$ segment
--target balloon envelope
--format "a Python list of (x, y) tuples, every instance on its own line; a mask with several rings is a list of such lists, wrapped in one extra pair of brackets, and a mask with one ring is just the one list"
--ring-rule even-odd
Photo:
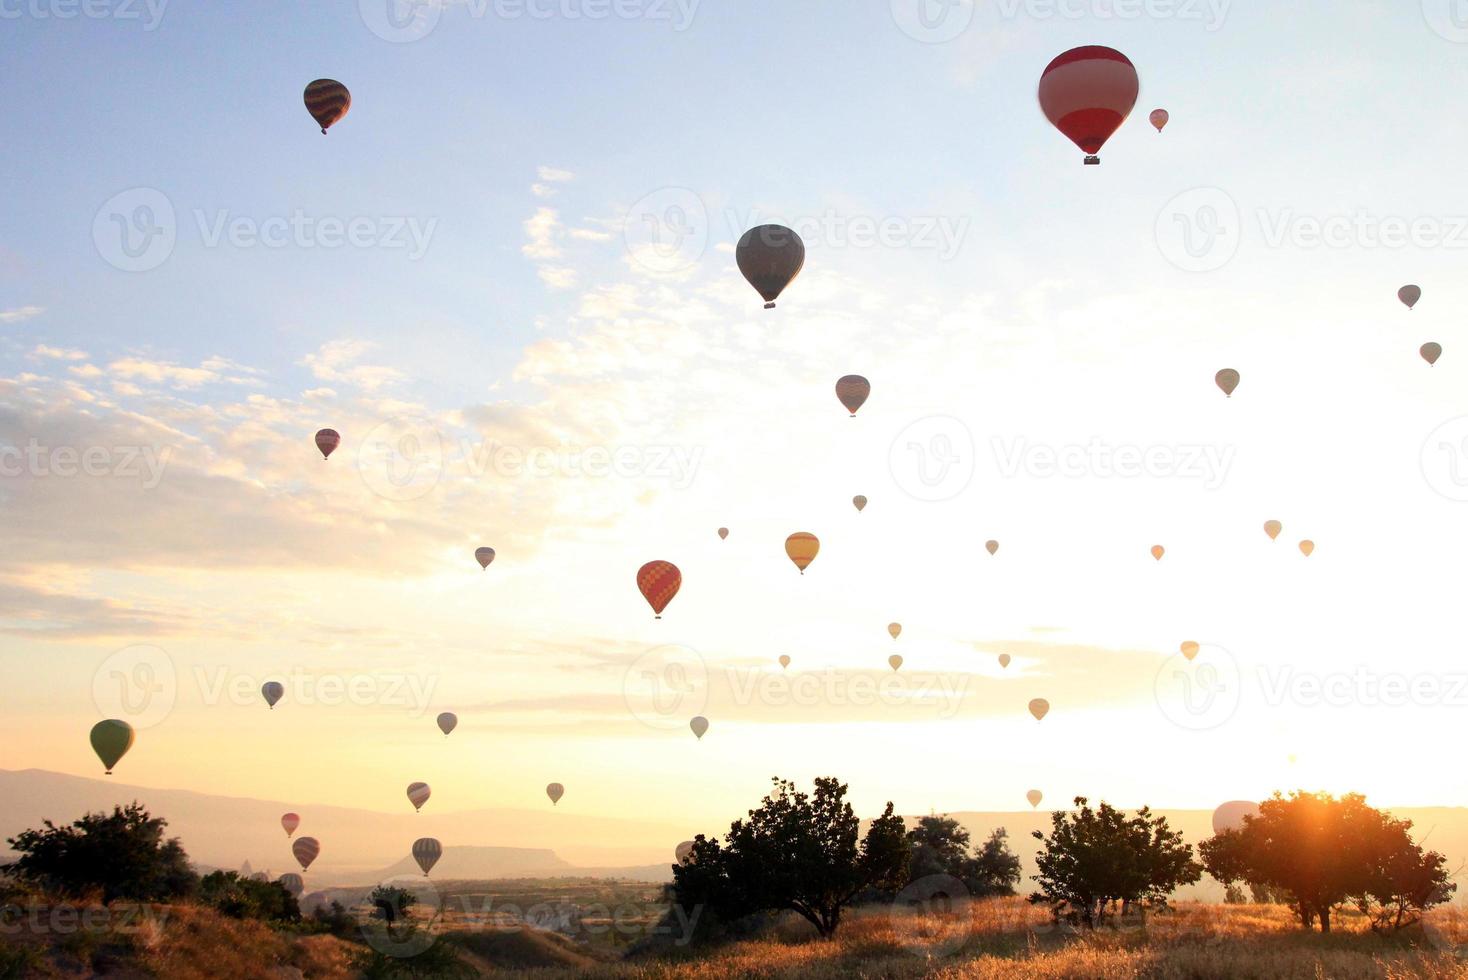
[(457, 726), (457, 718), (455, 714), (451, 712), (443, 712), (438, 715), (436, 720), (439, 728), (445, 736), (449, 735)]
[(1184, 657), (1190, 661), (1196, 657), (1200, 649), (1199, 643), (1189, 640), (1181, 642), (1180, 651)]
[(292, 846), (293, 855), (301, 866), (303, 872), (307, 871), (311, 863), (319, 856), (320, 848), (319, 842), (313, 837), (303, 837), (295, 840)]
[(1305, 557), (1309, 557), (1315, 549), (1314, 541), (1308, 540), (1302, 540), (1299, 544), (1299, 549)]
[(679, 865), (692, 863), (692, 859), (695, 842), (691, 840), (680, 842), (675, 848), (675, 860)]
[(718, 535), (722, 540), (727, 538), (729, 532), (726, 527), (720, 527), (718, 530)]
[(1026, 797), (1033, 809), (1038, 807), (1043, 798), (1042, 792), (1036, 789), (1032, 789), (1027, 792)]
[(782, 669), (787, 668), (791, 664), (791, 659), (789, 655), (781, 655), (778, 659), (779, 664), (781, 665)]
[(1282, 530), (1282, 523), (1277, 520), (1268, 520), (1263, 525), (1265, 532), (1271, 540), (1275, 540)]
[(1257, 817), (1260, 812), (1258, 804), (1251, 801), (1228, 801), (1216, 808), (1212, 816), (1212, 826), (1215, 834), (1220, 834), (1230, 830), (1242, 829), (1246, 817)]
[(414, 782), (407, 787), (406, 794), (416, 810), (420, 810), (431, 796), (431, 790), (427, 783), (421, 782)]
[(288, 812), (283, 814), (280, 820), (281, 825), (288, 837), (292, 836), (294, 832), (298, 827), (300, 823), (300, 816), (293, 812)]
[(888, 631), (893, 639), (897, 639), (900, 635), (902, 631), (901, 623), (893, 622), (888, 625)]
[(320, 127), (323, 134), (333, 125), (345, 116), (350, 108), (351, 98), (349, 90), (340, 82), (330, 79), (317, 79), (308, 84), (304, 92), (304, 101), (308, 111)]
[(893, 671), (897, 671), (902, 666), (903, 662), (902, 656), (894, 654), (888, 657), (888, 663)]
[(640, 591), (655, 613), (655, 618), (661, 618), (661, 614), (677, 593), (681, 586), (681, 571), (669, 561), (656, 560), (644, 564), (637, 573), (637, 584)]
[(785, 544), (786, 553), (802, 574), (815, 558), (819, 550), (819, 541), (816, 536), (808, 532), (795, 532), (788, 537)]
[(319, 451), (323, 453), (323, 459), (328, 458), (339, 445), (341, 440), (339, 433), (335, 429), (325, 428), (318, 431), (315, 435), (315, 443)]
[(1434, 365), (1441, 355), (1442, 351), (1442, 347), (1438, 344), (1434, 342), (1429, 342), (1422, 345), (1419, 352), (1422, 358), (1430, 365)]
[(279, 884), (294, 897), (299, 897), (304, 889), (304, 882), (300, 875), (295, 873), (285, 873), (277, 879)]
[(698, 739), (701, 739), (709, 727), (709, 723), (707, 719), (702, 716), (696, 716), (689, 722), (689, 727)]
[(1164, 109), (1159, 108), (1153, 110), (1149, 115), (1149, 121), (1157, 130), (1160, 133), (1168, 122), (1170, 117), (1168, 112)]
[(549, 783), (546, 788), (546, 794), (555, 806), (564, 794), (564, 787), (558, 783)]
[(1217, 372), (1215, 379), (1217, 385), (1229, 398), (1237, 387), (1241, 379), (1238, 371), (1230, 368), (1226, 368)]
[(997, 540), (988, 540), (985, 546), (988, 553), (992, 556), (996, 554), (999, 548), (999, 544)]
[(263, 684), (261, 688), (261, 693), (268, 706), (273, 710), (274, 705), (282, 698), (284, 692), (283, 686), (280, 682), (270, 681)]
[(115, 765), (131, 748), (135, 739), (135, 732), (130, 724), (121, 720), (109, 719), (95, 723), (90, 732), (90, 742), (94, 751), (102, 762), (106, 773), (110, 775)]
[(1086, 153), (1086, 164), (1099, 163), (1098, 153), (1104, 144), (1126, 119), (1136, 102), (1139, 86), (1136, 69), (1126, 56), (1112, 48), (1101, 46), (1082, 46), (1065, 52), (1053, 59), (1043, 72), (1039, 82), (1038, 97), (1043, 112), (1051, 124)]
[(871, 387), (867, 379), (858, 375), (848, 375), (838, 379), (835, 388), (838, 399), (853, 417), (870, 395)]
[(1037, 698), (1030, 701), (1028, 707), (1031, 714), (1038, 720), (1042, 720), (1050, 710), (1050, 706), (1047, 700), (1041, 698)]
[(1006, 668), (1010, 664), (1012, 659), (1010, 655), (1006, 653), (998, 655), (998, 661), (1002, 668)]
[(805, 247), (798, 234), (784, 226), (770, 224), (751, 228), (742, 236), (736, 248), (736, 262), (741, 273), (765, 301), (765, 309), (775, 308), (775, 301), (802, 269), (805, 258)]
[(489, 547), (478, 547), (475, 552), (475, 557), (482, 569), (487, 567), (494, 559), (496, 554), (494, 549)]
[(1150, 550), (1153, 558), (1160, 561), (1165, 553), (1165, 549), (1160, 545), (1155, 545)]
[(859, 512), (863, 511), (867, 503), (867, 498), (861, 494), (853, 497), (852, 501), (854, 506)]
[(1401, 287), (1397, 294), (1400, 301), (1411, 310), (1421, 298), (1422, 292), (1421, 288), (1417, 285), (1409, 284)]

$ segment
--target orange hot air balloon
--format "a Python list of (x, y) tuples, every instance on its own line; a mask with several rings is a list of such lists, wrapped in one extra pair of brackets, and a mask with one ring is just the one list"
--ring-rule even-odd
[(1049, 712), (1050, 706), (1048, 701), (1042, 698), (1037, 698), (1030, 701), (1028, 707), (1031, 714), (1037, 721), (1043, 719)]
[(857, 495), (852, 498), (853, 505), (859, 512), (863, 511), (868, 502), (866, 497), (862, 495)]
[(1008, 653), (998, 655), (998, 661), (1001, 667), (1006, 669), (1012, 660), (1011, 656)]
[(1277, 520), (1268, 520), (1263, 525), (1265, 532), (1272, 541), (1276, 539), (1282, 530), (1282, 523)]
[(1042, 792), (1036, 789), (1032, 789), (1027, 792), (1026, 797), (1033, 808), (1037, 808), (1043, 798)]
[(660, 619), (662, 612), (676, 595), (681, 587), (681, 573), (675, 564), (666, 561), (656, 560), (644, 564), (637, 573), (637, 585), (644, 598), (653, 609), (656, 619)]
[(870, 395), (871, 387), (867, 379), (857, 375), (848, 375), (841, 378), (837, 381), (835, 389), (839, 401), (850, 413), (851, 417), (855, 417), (858, 410), (864, 403)]
[(893, 622), (888, 625), (888, 632), (894, 640), (900, 636), (902, 629), (901, 623)]
[(1314, 541), (1306, 539), (1308, 540), (1302, 540), (1299, 544), (1299, 549), (1304, 556), (1308, 558), (1312, 554), (1315, 549)]
[(996, 539), (987, 541), (985, 546), (988, 553), (992, 556), (996, 554), (999, 547), (999, 543)]
[(895, 673), (902, 665), (904, 661), (902, 656), (894, 654), (888, 657), (888, 662), (891, 668)]
[(1438, 344), (1434, 342), (1429, 342), (1422, 345), (1419, 351), (1420, 355), (1430, 366), (1435, 364), (1441, 355), (1442, 351), (1442, 347)]
[(1241, 381), (1239, 371), (1229, 368), (1225, 368), (1216, 373), (1215, 380), (1217, 386), (1225, 393), (1226, 397), (1230, 397)]
[(742, 236), (736, 247), (736, 260), (739, 270), (765, 301), (765, 309), (775, 308), (775, 301), (802, 270), (805, 259), (805, 247), (799, 235), (787, 227), (770, 224), (751, 228)]
[(1165, 553), (1165, 549), (1160, 545), (1154, 545), (1150, 550), (1152, 557), (1156, 560), (1160, 561)]
[(718, 530), (718, 535), (722, 541), (727, 538), (729, 532), (726, 527), (720, 527)]
[(1397, 293), (1399, 300), (1411, 310), (1421, 298), (1422, 294), (1422, 289), (1416, 285), (1409, 284), (1401, 287)]
[(1149, 121), (1156, 129), (1160, 134), (1170, 118), (1168, 111), (1164, 109), (1159, 108), (1153, 110), (1149, 115)]
[(1136, 68), (1125, 55), (1111, 48), (1093, 45), (1074, 48), (1054, 58), (1041, 75), (1038, 91), (1040, 105), (1047, 120), (1087, 154), (1083, 162), (1089, 165), (1099, 164), (1098, 152), (1125, 120), (1135, 104), (1140, 89)]
[(442, 855), (442, 846), (437, 839), (425, 837), (415, 840), (411, 847), (412, 856), (426, 877)]
[(496, 554), (494, 549), (489, 547), (481, 547), (476, 549), (475, 553), (475, 557), (482, 569), (487, 569), (488, 565), (493, 562)]
[(299, 826), (301, 819), (299, 815), (293, 812), (288, 812), (283, 814), (280, 820), (281, 825), (289, 838)]
[(341, 437), (335, 429), (325, 428), (318, 431), (315, 436), (315, 443), (318, 449), (323, 455), (323, 459), (327, 459), (340, 443)]
[(308, 111), (321, 128), (321, 133), (325, 135), (328, 129), (346, 115), (351, 105), (350, 91), (341, 83), (330, 79), (317, 79), (308, 84), (304, 93), (304, 101)]
[(819, 549), (819, 541), (816, 536), (807, 532), (797, 532), (790, 535), (787, 539), (785, 545), (786, 554), (803, 575), (804, 571), (817, 556)]
[(708, 730), (709, 726), (708, 720), (702, 716), (696, 716), (690, 720), (689, 726), (691, 731), (695, 734), (696, 738), (700, 740)]
[(421, 811), (421, 807), (427, 802), (431, 795), (431, 790), (428, 784), (421, 782), (413, 782), (406, 788), (406, 794), (416, 811)]
[(315, 837), (303, 837), (296, 840), (291, 847), (293, 855), (301, 866), (303, 873), (307, 871), (311, 863), (320, 855), (320, 843)]
[(1196, 657), (1200, 649), (1199, 643), (1192, 641), (1183, 641), (1180, 646), (1180, 651), (1186, 659), (1190, 661)]
[(782, 669), (788, 668), (791, 662), (790, 655), (782, 655), (777, 659)]
[(559, 800), (564, 794), (564, 788), (562, 784), (556, 783), (549, 783), (546, 788), (546, 794), (553, 804), (553, 806), (557, 804)]

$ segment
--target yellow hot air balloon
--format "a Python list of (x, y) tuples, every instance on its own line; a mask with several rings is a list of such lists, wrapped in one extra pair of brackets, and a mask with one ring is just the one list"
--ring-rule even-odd
[(897, 671), (902, 666), (903, 662), (902, 656), (894, 654), (888, 657), (888, 663), (893, 671)]
[(1181, 642), (1180, 651), (1186, 659), (1190, 661), (1196, 657), (1200, 649), (1199, 643), (1189, 640)]
[(1315, 548), (1314, 541), (1306, 539), (1301, 541), (1299, 544), (1299, 549), (1304, 556), (1309, 557), (1313, 552)]
[(1156, 560), (1160, 561), (1165, 553), (1165, 549), (1160, 545), (1155, 545), (1150, 549), (1152, 557)]
[(1268, 520), (1263, 525), (1265, 532), (1272, 541), (1276, 539), (1282, 530), (1282, 523), (1277, 520)]
[(1037, 808), (1043, 798), (1042, 792), (1036, 789), (1032, 789), (1027, 792), (1026, 797), (1033, 808)]
[(996, 539), (987, 541), (985, 546), (988, 553), (992, 556), (996, 554), (999, 547), (999, 543)]
[(777, 659), (782, 669), (788, 668), (791, 662), (790, 655), (782, 655)]
[(1003, 668), (1007, 668), (1010, 663), (1012, 658), (1009, 654), (1005, 653), (998, 656), (998, 661), (1002, 669)]
[(902, 631), (901, 623), (893, 622), (888, 625), (887, 629), (890, 635), (894, 640), (898, 638)]
[(1030, 701), (1028, 706), (1030, 713), (1034, 716), (1037, 721), (1043, 719), (1050, 709), (1049, 702), (1042, 698), (1037, 698)]
[(797, 532), (790, 535), (786, 540), (785, 547), (787, 555), (803, 575), (804, 571), (817, 556), (820, 545), (816, 536), (808, 532)]

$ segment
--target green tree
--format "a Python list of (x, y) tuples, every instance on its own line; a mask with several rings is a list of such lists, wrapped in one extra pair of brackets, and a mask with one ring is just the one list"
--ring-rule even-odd
[(231, 917), (243, 919), (254, 919), (276, 923), (297, 922), (301, 917), (296, 898), (281, 884), (242, 876), (232, 871), (216, 871), (202, 877), (199, 887), (199, 899)]
[(847, 786), (832, 778), (817, 778), (813, 794), (798, 792), (793, 782), (774, 778), (774, 788), (746, 818), (733, 822), (723, 844), (699, 834), (688, 860), (674, 867), (673, 898), (689, 917), (705, 911), (726, 922), (762, 911), (790, 909), (809, 921), (824, 939), (835, 934), (843, 912), (865, 889), (898, 890), (905, 883), (910, 855), (905, 826), (889, 801), (883, 814), (872, 822), (864, 838), (859, 833), (860, 822), (846, 799)]
[(20, 858), (3, 868), (20, 879), (73, 897), (100, 891), (104, 902), (117, 900), (162, 901), (190, 894), (199, 882), (177, 837), (164, 840), (165, 819), (151, 817), (139, 802), (115, 807), (112, 813), (88, 813), (68, 826), (58, 826), (47, 819), (40, 830), (28, 829), (7, 841)]
[(962, 881), (972, 896), (1012, 894), (1021, 875), (1019, 859), (1008, 850), (1006, 831), (1002, 828), (995, 829), (976, 854), (970, 852), (971, 835), (957, 820), (946, 815), (929, 815), (919, 819), (917, 826), (907, 832), (911, 852), (908, 875), (909, 881), (939, 875), (947, 875)]

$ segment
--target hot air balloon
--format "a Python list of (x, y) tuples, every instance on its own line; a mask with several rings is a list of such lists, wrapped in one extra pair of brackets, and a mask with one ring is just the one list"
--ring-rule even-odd
[(413, 782), (406, 788), (406, 794), (416, 811), (421, 811), (421, 808), (431, 796), (431, 790), (428, 784), (421, 782)]
[(736, 247), (736, 260), (739, 270), (765, 301), (765, 309), (775, 308), (775, 301), (802, 269), (805, 258), (805, 246), (797, 233), (787, 227), (770, 224), (751, 228), (742, 236)]
[(1036, 789), (1032, 789), (1026, 793), (1026, 797), (1033, 808), (1037, 808), (1043, 798), (1042, 792)]
[(887, 627), (889, 634), (894, 640), (898, 638), (902, 631), (902, 627), (900, 623), (892, 622)]
[(1160, 545), (1154, 545), (1150, 550), (1152, 557), (1156, 560), (1160, 561), (1165, 553), (1165, 549)]
[(784, 669), (788, 668), (791, 662), (790, 656), (782, 654), (778, 659), (780, 666)]
[(702, 716), (696, 716), (690, 720), (689, 726), (691, 730), (700, 741), (709, 728), (709, 723), (707, 719)]
[(284, 693), (284, 687), (280, 682), (274, 681), (268, 681), (261, 686), (261, 693), (268, 706), (273, 710), (274, 705), (281, 699)]
[(1313, 552), (1315, 548), (1314, 541), (1306, 539), (1301, 541), (1299, 544), (1299, 549), (1304, 556), (1308, 558)]
[(1183, 641), (1180, 646), (1180, 651), (1186, 659), (1190, 661), (1196, 657), (1199, 652), (1200, 647), (1197, 642), (1189, 640), (1190, 641)]
[(855, 508), (859, 512), (863, 511), (867, 503), (867, 498), (861, 494), (853, 497), (852, 501)]
[(1030, 713), (1034, 716), (1037, 721), (1043, 719), (1051, 708), (1047, 700), (1041, 698), (1037, 698), (1030, 701), (1028, 706)]
[(438, 726), (444, 735), (447, 736), (456, 728), (458, 720), (456, 715), (451, 712), (443, 712), (438, 715), (436, 720)]
[(693, 853), (695, 845), (695, 841), (690, 840), (679, 843), (675, 848), (675, 862), (680, 865), (688, 863), (692, 863)]
[(315, 436), (315, 443), (318, 449), (323, 455), (323, 459), (327, 459), (340, 443), (341, 437), (335, 429), (325, 428), (318, 431)]
[(304, 93), (304, 101), (308, 111), (321, 128), (322, 135), (326, 134), (328, 129), (346, 115), (350, 107), (351, 97), (347, 88), (340, 82), (329, 79), (317, 79), (308, 84)]
[(681, 573), (675, 565), (667, 561), (655, 560), (644, 564), (637, 573), (637, 585), (643, 596), (652, 608), (656, 619), (660, 619), (662, 612), (676, 595), (681, 585)]
[(1052, 60), (1041, 75), (1038, 91), (1040, 105), (1046, 117), (1057, 129), (1085, 152), (1084, 164), (1099, 164), (1098, 152), (1125, 120), (1135, 104), (1139, 89), (1138, 73), (1127, 57), (1114, 49), (1102, 46), (1083, 46), (1066, 51)]
[(293, 896), (298, 898), (304, 889), (304, 882), (300, 875), (295, 873), (285, 873), (277, 879), (278, 884)]
[(995, 555), (999, 547), (999, 542), (996, 540), (988, 540), (985, 545), (986, 549), (991, 556)]
[(488, 565), (493, 562), (496, 554), (494, 549), (489, 547), (480, 547), (475, 550), (475, 557), (482, 569), (487, 569)]
[(1272, 541), (1276, 539), (1282, 529), (1282, 523), (1277, 520), (1268, 520), (1263, 525), (1265, 532)]
[(1168, 111), (1164, 109), (1159, 108), (1153, 110), (1149, 115), (1149, 121), (1156, 129), (1160, 134), (1170, 118)]
[(130, 724), (122, 720), (111, 719), (98, 722), (90, 730), (90, 740), (93, 750), (104, 765), (105, 775), (111, 775), (116, 764), (131, 748), (135, 739), (135, 732)]
[(1258, 817), (1260, 809), (1257, 803), (1250, 801), (1229, 801), (1216, 808), (1212, 816), (1212, 824), (1215, 835), (1243, 828), (1246, 817)]
[(1217, 385), (1225, 394), (1229, 398), (1240, 382), (1240, 375), (1238, 371), (1230, 368), (1226, 368), (1217, 372), (1215, 379)]
[(442, 847), (439, 841), (434, 838), (426, 837), (415, 840), (411, 847), (412, 856), (426, 877), (442, 855)]
[(720, 527), (718, 530), (718, 535), (722, 541), (723, 540), (727, 539), (728, 533), (729, 533), (728, 528), (724, 527)]
[(1429, 342), (1422, 345), (1419, 352), (1421, 356), (1430, 366), (1434, 365), (1441, 355), (1442, 351), (1442, 347), (1438, 344), (1434, 342)]
[(299, 826), (301, 819), (299, 815), (293, 812), (286, 812), (280, 819), (281, 825), (289, 838)]
[(301, 865), (303, 873), (307, 871), (311, 863), (319, 856), (320, 848), (319, 840), (310, 836), (297, 839), (292, 846), (292, 852), (297, 861)]
[(888, 657), (888, 661), (889, 665), (893, 671), (899, 670), (903, 663), (903, 657), (895, 654)]
[(1006, 653), (998, 655), (998, 661), (1002, 669), (1003, 668), (1007, 668), (1012, 659), (1010, 655)]
[(870, 395), (871, 387), (867, 379), (858, 375), (848, 375), (838, 379), (835, 389), (839, 402), (849, 411), (851, 417), (855, 417), (856, 413)]
[(546, 794), (555, 806), (564, 793), (564, 787), (558, 783), (549, 783), (545, 789)]
[(797, 532), (790, 535), (787, 539), (785, 545), (786, 554), (803, 575), (804, 571), (817, 556), (819, 549), (819, 541), (816, 536), (807, 532)]
[(1416, 285), (1409, 284), (1401, 287), (1397, 294), (1400, 301), (1407, 306), (1409, 310), (1413, 308), (1420, 299), (1422, 294), (1421, 288)]

